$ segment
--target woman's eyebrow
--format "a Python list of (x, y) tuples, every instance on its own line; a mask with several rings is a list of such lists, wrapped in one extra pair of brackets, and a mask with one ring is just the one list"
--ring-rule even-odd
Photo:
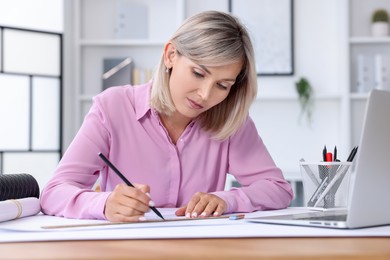
[[(207, 67), (203, 65), (199, 65), (207, 74), (212, 75), (212, 74), (208, 69)], [(230, 81), (234, 82), (237, 80), (235, 79), (222, 79), (225, 81)]]
[(211, 75), (212, 74), (208, 69), (207, 67), (203, 65), (199, 65), (207, 74)]

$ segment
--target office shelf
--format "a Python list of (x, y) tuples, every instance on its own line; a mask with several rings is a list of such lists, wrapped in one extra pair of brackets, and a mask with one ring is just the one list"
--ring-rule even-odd
[(109, 39), (99, 39), (95, 40), (91, 39), (92, 40), (80, 40), (80, 46), (86, 46), (84, 47), (95, 46), (102, 47), (119, 46), (130, 47), (137, 46), (146, 47), (155, 46), (160, 47), (164, 45), (165, 43), (164, 41), (160, 41), (156, 40), (155, 41), (143, 40), (129, 40), (119, 39), (115, 40)]
[(351, 93), (350, 97), (352, 101), (353, 100), (367, 100), (368, 96), (368, 93)]
[(350, 39), (350, 43), (353, 44), (389, 44), (390, 42), (390, 37), (375, 37), (369, 36), (371, 37), (365, 36), (367, 37), (351, 37)]
[[(348, 0), (349, 24), (349, 39), (348, 43), (349, 53), (349, 87), (350, 111), (351, 143), (356, 144), (359, 142), (364, 112), (369, 91), (375, 87), (377, 80), (375, 64), (375, 59), (376, 55), (381, 55), (384, 60), (388, 59), (387, 64), (390, 64), (390, 36), (380, 37), (375, 37), (371, 35), (371, 16), (375, 10), (384, 8), (390, 13), (389, 0)], [(358, 83), (363, 81), (365, 86), (364, 90), (358, 89)], [(390, 88), (390, 83), (387, 81), (387, 87), (384, 83), (382, 88)], [(364, 64), (365, 69), (359, 69), (360, 64)], [(363, 75), (361, 71), (365, 71)]]

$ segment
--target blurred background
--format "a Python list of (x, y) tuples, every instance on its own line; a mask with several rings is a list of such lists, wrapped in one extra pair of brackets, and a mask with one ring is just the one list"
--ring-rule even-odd
[[(241, 19), (248, 28), (255, 45), (259, 85), (258, 96), (250, 111), (260, 134), (277, 164), (294, 187), (296, 195), (293, 205), (300, 205), (302, 201), (302, 187), (299, 161), (302, 157), (307, 161), (321, 161), (324, 144), (332, 151), (337, 145), (339, 160), (345, 160), (353, 146), (358, 145), (368, 92), (373, 88), (390, 89), (390, 45), (388, 13), (390, 9), (390, 0), (146, 0), (1, 0), (0, 7), (0, 173), (29, 173), (36, 177), (41, 187), (46, 183), (64, 152), (77, 132), (91, 105), (92, 97), (113, 84), (139, 84), (149, 80), (161, 55), (163, 46), (175, 30), (188, 16), (204, 10), (218, 10), (232, 13)], [(225, 187), (239, 185), (231, 177)]]

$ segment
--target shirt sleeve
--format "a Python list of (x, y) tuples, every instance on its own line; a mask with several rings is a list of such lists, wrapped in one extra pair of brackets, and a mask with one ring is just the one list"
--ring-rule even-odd
[(107, 154), (110, 141), (110, 134), (107, 129), (108, 119), (103, 112), (99, 103), (99, 100), (95, 98), (94, 102), (79, 131), (63, 156), (52, 178), (46, 185), (41, 194), (40, 200), (42, 212), (46, 214), (74, 218), (99, 219), (105, 219), (104, 212), (104, 208), (109, 192), (95, 192), (92, 188), (99, 176), (99, 172), (104, 166), (98, 155), (99, 152)]
[(240, 184), (240, 188), (233, 188), (228, 191), (221, 191), (212, 193), (227, 201), (228, 206), (227, 213), (236, 212), (250, 212), (258, 210), (265, 210), (285, 208), (290, 204), (293, 197), (291, 186), (285, 179), (281, 171), (276, 165), (259, 135), (252, 119), (249, 116), (243, 127), (235, 134), (230, 138), (229, 155), (229, 173), (233, 175)]

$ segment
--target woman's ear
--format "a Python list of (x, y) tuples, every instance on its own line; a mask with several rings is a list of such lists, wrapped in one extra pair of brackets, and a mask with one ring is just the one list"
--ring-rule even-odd
[(164, 47), (164, 62), (167, 69), (171, 69), (173, 67), (175, 55), (176, 55), (176, 51), (175, 47), (172, 42), (168, 42)]

